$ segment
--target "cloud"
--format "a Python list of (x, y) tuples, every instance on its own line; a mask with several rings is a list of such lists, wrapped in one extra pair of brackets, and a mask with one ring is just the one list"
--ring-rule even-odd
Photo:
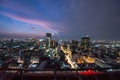
[[(21, 36), (25, 37), (25, 36), (27, 37), (30, 36), (28, 37), (33, 36), (39, 37), (38, 36), (40, 37), (44, 35), (45, 35), (45, 33), (49, 32), (53, 34), (55, 34), (55, 33), (59, 35), (58, 31), (56, 30), (58, 29), (53, 29), (53, 26), (58, 26), (56, 24), (49, 22), (35, 19), (24, 18), (24, 17), (14, 15), (9, 13), (1, 12), (0, 11), (0, 15), (2, 15), (10, 18), (14, 20), (15, 20), (28, 24), (28, 25), (33, 31), (28, 32), (30, 31), (28, 31), (21, 33), (22, 32), (16, 33), (15, 32), (14, 35), (6, 34), (4, 32), (5, 36), (10, 36), (15, 37), (19, 36), (17, 37), (23, 37)], [(1, 37), (3, 35), (1, 34), (0, 34)], [(11, 32), (12, 34), (13, 34), (13, 32)], [(31, 26), (32, 24), (32, 28)], [(22, 29), (22, 26), (21, 27)], [(26, 33), (27, 32), (29, 33)]]
[[(22, 17), (11, 14), (10, 13), (0, 12), (0, 14), (8, 17), (22, 22), (30, 24), (39, 25), (41, 27), (45, 28), (47, 30), (52, 30), (51, 28), (54, 24), (49, 22), (38, 20), (33, 19), (29, 19)], [(53, 30), (53, 31), (54, 31), (55, 30)]]
[[(8, 17), (15, 20), (20, 21), (24, 23), (30, 24), (30, 28), (31, 33), (37, 33), (42, 32), (46, 33), (47, 32), (55, 33), (59, 34), (62, 38), (71, 39), (80, 39), (82, 35), (83, 36), (84, 36), (88, 35), (93, 37), (96, 39), (113, 39), (118, 38), (120, 37), (119, 33), (120, 25), (120, 7), (119, 2), (115, 0), (106, 1), (102, 0), (98, 1), (94, 0), (90, 1), (74, 0), (58, 0), (60, 1), (54, 0), (49, 1), (45, 0), (40, 0), (40, 2), (36, 0), (30, 0), (28, 4), (28, 0), (23, 0), (15, 1), (17, 0), (11, 1), (5, 0), (4, 3), (0, 3), (1, 6), (6, 8), (0, 13), (0, 14)], [(34, 26), (31, 27), (31, 24), (32, 25)], [(26, 27), (23, 25), (22, 25), (22, 26)]]
[[(55, 10), (54, 9), (56, 7), (51, 7), (53, 8), (52, 10), (51, 9), (50, 5), (42, 5), (44, 1), (40, 2), (42, 3), (37, 3), (37, 0), (35, 1), (33, 0), (29, 1), (29, 4), (28, 1), (14, 1), (14, 0), (9, 2), (8, 0), (5, 1), (1, 2), (3, 3), (0, 3), (1, 6), (0, 7), (2, 7), (1, 10), (2, 8), (2, 12), (0, 12), (0, 14), (16, 20), (26, 23), (36, 25), (41, 27), (45, 29), (43, 30), (46, 30), (46, 32), (50, 32), (54, 34), (55, 33), (59, 34), (59, 32), (63, 31), (63, 29), (65, 30), (62, 24), (58, 22), (60, 21), (57, 19), (56, 19), (55, 15), (56, 15), (60, 12), (56, 12), (60, 10), (57, 9), (57, 6)], [(61, 17), (60, 14), (59, 17)], [(52, 11), (52, 15), (51, 12), (51, 11)]]
[(30, 28), (34, 30), (36, 28), (33, 26)]
[[(31, 9), (31, 5), (24, 5), (25, 3), (21, 1), (15, 1), (17, 0), (11, 1), (13, 0), (9, 1), (5, 0), (6, 1), (2, 1), (0, 4), (0, 7), (2, 7), (1, 10), (3, 10), (3, 11), (7, 9), (7, 10), (15, 12), (18, 14), (23, 15), (21, 16), (26, 16), (34, 15), (34, 17), (43, 17), (39, 14), (41, 13), (38, 13), (35, 9)], [(4, 8), (5, 8), (5, 9), (4, 10)], [(33, 16), (31, 16), (31, 17), (32, 17)]]

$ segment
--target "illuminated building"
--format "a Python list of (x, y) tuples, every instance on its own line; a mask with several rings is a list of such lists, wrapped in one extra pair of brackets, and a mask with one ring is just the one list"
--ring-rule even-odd
[(42, 48), (46, 48), (46, 41), (44, 40), (41, 42)]
[(78, 41), (76, 40), (72, 40), (72, 49), (73, 53), (76, 53), (76, 50), (78, 46)]
[(90, 38), (88, 37), (82, 37), (81, 42), (81, 48), (85, 50), (89, 50), (87, 49), (90, 48)]
[(53, 41), (52, 39), (50, 44), (52, 48), (54, 48), (58, 46), (58, 42), (54, 40)]
[(117, 63), (120, 63), (120, 52), (119, 50), (117, 57)]
[(11, 47), (12, 47), (14, 43), (14, 39), (11, 39), (10, 41)]
[(38, 47), (40, 44), (39, 40), (37, 39), (35, 42), (35, 46)]
[(95, 63), (95, 59), (93, 58), (84, 56), (83, 59), (86, 63)]
[(47, 37), (46, 42), (46, 44), (47, 48), (51, 47), (51, 43), (50, 45), (51, 41), (51, 33), (46, 33), (46, 39)]

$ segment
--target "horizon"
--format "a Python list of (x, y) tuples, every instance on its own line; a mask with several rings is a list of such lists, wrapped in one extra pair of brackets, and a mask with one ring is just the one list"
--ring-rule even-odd
[(6, 0), (1, 0), (0, 3), (0, 38), (27, 38), (35, 36), (33, 37), (41, 38), (45, 37), (46, 32), (47, 33), (51, 33), (53, 36), (58, 38), (59, 39), (66, 39), (70, 40), (75, 39), (81, 39), (82, 36), (87, 36), (87, 35), (91, 37), (91, 39), (100, 40), (120, 40), (120, 31), (119, 33), (120, 27), (120, 1), (118, 0), (105, 0), (107, 1), (101, 0), (97, 0), (99, 1), (93, 0), (89, 1), (89, 0), (84, 1), (80, 0), (49, 0), (51, 1), (45, 0), (10, 0), (12, 1)]

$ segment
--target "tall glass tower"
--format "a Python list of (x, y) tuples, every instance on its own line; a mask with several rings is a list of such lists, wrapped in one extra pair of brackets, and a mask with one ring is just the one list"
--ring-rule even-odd
[(46, 46), (47, 48), (51, 47), (51, 33), (46, 33)]
[(81, 48), (86, 50), (86, 49), (90, 48), (90, 37), (86, 36), (88, 37), (82, 37), (81, 40)]

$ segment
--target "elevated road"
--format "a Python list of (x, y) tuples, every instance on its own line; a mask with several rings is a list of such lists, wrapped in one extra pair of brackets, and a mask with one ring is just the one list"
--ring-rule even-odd
[(111, 68), (111, 66), (104, 63), (105, 62), (97, 58), (95, 58), (95, 64), (102, 68)]
[(71, 68), (76, 69), (78, 68), (78, 66), (72, 58), (72, 54), (69, 46), (68, 44), (67, 50), (66, 48), (65, 50), (63, 46), (60, 47), (61, 49), (65, 54), (65, 60), (66, 60), (69, 65), (70, 63)]

